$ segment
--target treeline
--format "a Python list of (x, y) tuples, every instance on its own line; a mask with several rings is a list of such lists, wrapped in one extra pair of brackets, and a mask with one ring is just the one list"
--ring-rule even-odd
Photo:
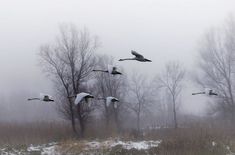
[[(183, 118), (182, 114), (178, 114), (179, 108), (181, 104), (181, 96), (182, 90), (187, 82), (186, 77), (193, 72), (193, 81), (202, 89), (207, 87), (216, 91), (220, 95), (210, 100), (211, 107), (208, 113), (209, 118), (220, 120), (228, 125), (234, 124), (234, 120), (235, 108), (234, 103), (235, 43), (235, 23), (233, 18), (229, 18), (222, 28), (212, 29), (202, 37), (199, 47), (198, 68), (192, 71), (186, 71), (183, 65), (179, 62), (175, 61), (167, 62), (164, 68), (152, 79), (147, 77), (139, 71), (130, 75), (125, 72), (125, 68), (118, 68), (124, 75), (114, 75), (106, 73), (96, 73), (91, 70), (96, 69), (107, 69), (108, 65), (112, 65), (115, 63), (112, 56), (98, 54), (96, 51), (99, 47), (99, 42), (97, 37), (91, 35), (88, 30), (78, 30), (74, 25), (69, 25), (60, 27), (60, 33), (53, 43), (42, 45), (39, 52), (40, 63), (43, 70), (53, 82), (56, 101), (56, 108), (62, 118), (70, 121), (73, 132), (83, 135), (89, 125), (89, 129), (98, 122), (103, 125), (107, 129), (114, 128), (118, 133), (127, 128), (133, 128), (139, 131), (147, 126), (158, 127), (168, 127), (177, 128), (184, 125), (179, 123), (178, 117)], [(113, 96), (120, 100), (116, 109), (113, 105), (109, 106), (102, 100), (91, 100), (89, 104), (82, 102), (78, 107), (74, 105), (74, 99), (68, 97), (81, 92), (88, 92), (97, 97), (104, 98), (108, 96)]]

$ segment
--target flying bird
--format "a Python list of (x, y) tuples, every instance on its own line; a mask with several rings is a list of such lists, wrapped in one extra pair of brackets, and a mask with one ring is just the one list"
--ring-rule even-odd
[(129, 58), (121, 59), (118, 61), (132, 60), (136, 60), (142, 62), (153, 62), (151, 60), (144, 58), (144, 56), (140, 54), (135, 51), (131, 50), (133, 51), (131, 51), (132, 55), (136, 56), (133, 58)]
[(117, 108), (117, 102), (119, 102), (119, 100), (117, 98), (110, 96), (106, 97), (105, 99), (103, 98), (97, 98), (100, 100), (105, 100), (106, 102), (106, 106), (108, 107), (112, 102), (114, 104), (114, 108)]
[(46, 102), (53, 102), (55, 101), (51, 98), (53, 97), (47, 94), (40, 93), (39, 98), (29, 98), (28, 101), (34, 100), (38, 100)]
[(211, 96), (213, 95), (218, 96), (218, 94), (212, 91), (214, 90), (206, 88), (204, 92), (192, 93), (192, 95), (205, 94)]
[(112, 66), (108, 65), (108, 69), (106, 70), (101, 70), (95, 69), (92, 71), (96, 71), (108, 73), (114, 75), (122, 75), (122, 73), (118, 71), (117, 72), (117, 67)]
[(70, 96), (69, 98), (76, 97), (74, 103), (76, 105), (77, 105), (84, 99), (86, 103), (88, 103), (88, 99), (90, 98), (94, 98), (94, 96), (88, 93), (82, 92), (74, 96)]

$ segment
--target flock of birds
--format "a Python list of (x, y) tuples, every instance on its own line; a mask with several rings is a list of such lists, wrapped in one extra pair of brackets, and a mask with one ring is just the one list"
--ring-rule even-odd
[[(87, 104), (89, 100), (89, 99), (93, 98), (93, 99), (95, 98), (92, 94), (84, 92), (82, 92), (73, 96), (69, 96), (68, 98), (74, 98), (75, 96), (74, 104), (77, 105), (82, 101), (84, 100)], [(151, 60), (147, 59), (142, 55), (132, 50), (130, 53), (136, 57), (130, 58), (119, 59), (119, 61), (132, 60), (134, 60), (142, 62), (152, 62)], [(105, 70), (97, 69), (92, 70), (95, 72), (102, 72), (107, 73), (113, 75), (122, 75), (122, 73), (118, 71), (116, 67), (111, 66), (107, 66), (109, 67)], [(109, 96), (105, 98), (97, 98), (97, 100), (105, 100), (106, 106), (108, 106), (112, 103), (115, 109), (116, 108), (118, 107), (117, 102), (119, 102), (120, 101), (116, 98), (111, 96)], [(51, 95), (41, 93), (39, 97), (40, 98), (30, 98), (28, 99), (29, 101), (34, 100), (38, 100), (46, 102), (54, 102), (54, 101)], [(216, 93), (211, 89), (206, 88), (205, 91), (202, 92), (192, 93), (192, 95), (205, 94), (210, 96), (215, 95), (217, 96), (218, 94)]]
[[(83, 101), (84, 100), (87, 104), (89, 101), (89, 99), (94, 98), (95, 98), (92, 94), (84, 92), (82, 92), (73, 96), (69, 96), (68, 98), (74, 98), (75, 96), (74, 104), (77, 105)], [(138, 53), (137, 52), (132, 50), (131, 53), (136, 57), (130, 58), (121, 59), (118, 61), (133, 60), (134, 60), (142, 62), (151, 62), (151, 60), (147, 59), (142, 55)], [(117, 70), (117, 67), (112, 66), (108, 66), (108, 68), (103, 70), (101, 69), (95, 69), (92, 71), (96, 72), (100, 72), (107, 73), (113, 75), (122, 75), (122, 73)], [(119, 98), (118, 100), (117, 98), (112, 96), (109, 96), (105, 98), (97, 98), (97, 100), (104, 100), (106, 104), (106, 106), (110, 106), (112, 102), (114, 108), (116, 108), (118, 107), (117, 102), (119, 102)], [(47, 94), (43, 94), (41, 93), (39, 97), (40, 98), (32, 98), (28, 99), (29, 101), (34, 100), (38, 100), (46, 102), (54, 102), (53, 97)]]

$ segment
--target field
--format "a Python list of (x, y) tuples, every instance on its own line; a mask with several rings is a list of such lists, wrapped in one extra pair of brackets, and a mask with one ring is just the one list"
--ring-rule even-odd
[(235, 132), (234, 128), (224, 128), (220, 127), (214, 128), (199, 127), (172, 129), (153, 129), (145, 130), (141, 136), (135, 138), (135, 132), (131, 130), (127, 130), (120, 134), (109, 131), (106, 136), (102, 136), (101, 132), (107, 132), (102, 129), (89, 130), (86, 134), (85, 138), (81, 139), (71, 133), (70, 126), (66, 122), (61, 123), (55, 122), (48, 123), (42, 122), (36, 123), (27, 123), (23, 124), (19, 123), (0, 123), (0, 150), (1, 154), (30, 154), (34, 155), (41, 154), (45, 155), (54, 154), (62, 155), (65, 154), (85, 154), (90, 155), (96, 154), (119, 155), (141, 154), (160, 155), (232, 155), (235, 150)]

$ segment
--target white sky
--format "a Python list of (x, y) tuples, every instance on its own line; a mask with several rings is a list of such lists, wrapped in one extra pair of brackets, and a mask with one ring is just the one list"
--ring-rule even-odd
[[(51, 91), (45, 77), (41, 72), (36, 54), (41, 44), (49, 42), (53, 40), (58, 31), (58, 25), (61, 23), (72, 23), (76, 25), (80, 28), (87, 27), (93, 35), (97, 35), (102, 43), (102, 46), (98, 52), (113, 55), (116, 59), (129, 57), (132, 49), (140, 52), (153, 61), (152, 63), (116, 62), (130, 71), (135, 70), (151, 75), (158, 73), (165, 63), (169, 60), (180, 60), (188, 69), (192, 69), (196, 60), (197, 52), (196, 50), (197, 42), (205, 31), (212, 26), (216, 26), (222, 23), (229, 14), (235, 14), (235, 0), (133, 0), (36, 0), (0, 0), (0, 89), (0, 93), (8, 93), (12, 91), (29, 90), (37, 90), (41, 92)], [(196, 102), (185, 104), (185, 109), (191, 109), (194, 113), (201, 110)], [(194, 100), (189, 93), (182, 96), (189, 96), (184, 99), (185, 102)]]

